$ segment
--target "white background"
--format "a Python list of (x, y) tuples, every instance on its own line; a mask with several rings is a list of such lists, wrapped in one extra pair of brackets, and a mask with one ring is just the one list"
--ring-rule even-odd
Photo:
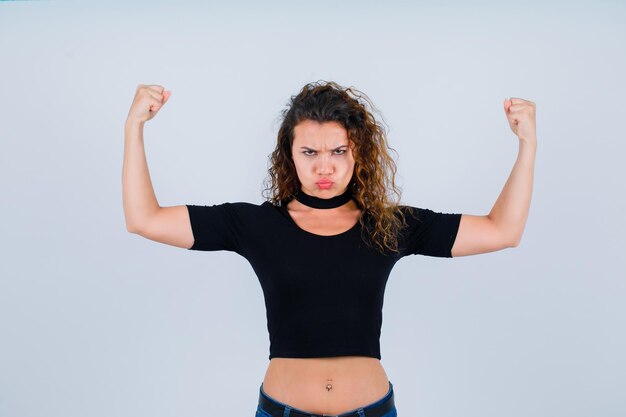
[(173, 93), (168, 103), (145, 127), (146, 153), (157, 198), (162, 206), (246, 201), (259, 204), (282, 108), (308, 81), (331, 80), (366, 92), (383, 115), (397, 159), (404, 203), (446, 212), (487, 214), (501, 190), (517, 156), (518, 140), (507, 125), (503, 99), (517, 96), (536, 102), (538, 145), (533, 200), (521, 246), (485, 255), (451, 259), (408, 256), (394, 267), (386, 291), (381, 344), (382, 362), (394, 387), (400, 417), (626, 416), (626, 314), (624, 188), (624, 109), (626, 62), (626, 6), (618, 1), (546, 2), (433, 2), (293, 1), (252, 3), (160, 2), (25, 2), (0, 2), (0, 167), (2, 194), (0, 286), (0, 417), (162, 417), (253, 416), (268, 359), (269, 343), (261, 288), (248, 261), (232, 252), (194, 252), (154, 242), (126, 232), (121, 193), (124, 124), (137, 84), (161, 84)]

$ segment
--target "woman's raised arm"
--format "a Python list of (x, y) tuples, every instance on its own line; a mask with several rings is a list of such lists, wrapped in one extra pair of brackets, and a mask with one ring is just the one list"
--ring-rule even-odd
[(517, 247), (521, 239), (529, 212), (532, 190), (535, 157), (537, 145), (536, 136), (535, 103), (519, 98), (513, 98), (504, 101), (504, 110), (512, 131), (519, 137), (519, 149), (518, 156), (511, 173), (501, 192), (489, 214), (485, 216), (462, 215), (456, 239), (451, 251), (453, 257), (470, 255), (494, 251), (510, 247)]
[[(140, 233), (146, 229), (161, 208), (158, 203), (153, 188), (150, 177), (144, 149), (143, 131), (144, 123), (152, 119), (169, 98), (170, 92), (164, 90), (163, 86), (153, 85), (138, 85), (125, 125), (125, 139), (122, 175), (123, 206), (127, 230), (134, 233)], [(186, 227), (190, 232), (189, 219), (184, 206), (173, 211), (178, 211), (174, 217), (179, 218), (187, 217)], [(185, 216), (181, 216), (183, 207), (185, 211)], [(173, 216), (162, 216), (169, 218)]]

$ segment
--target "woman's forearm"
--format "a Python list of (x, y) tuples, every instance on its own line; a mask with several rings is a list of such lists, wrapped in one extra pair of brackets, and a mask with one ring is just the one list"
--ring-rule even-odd
[(125, 139), (122, 178), (123, 204), (127, 230), (133, 232), (139, 231), (144, 223), (159, 207), (153, 188), (151, 181), (145, 154), (143, 135), (144, 122), (135, 121), (129, 118), (126, 122), (125, 127)]
[(532, 191), (536, 150), (537, 146), (535, 137), (525, 140), (519, 140), (519, 150), (517, 158), (508, 179), (488, 216), (499, 228), (512, 246), (517, 246), (521, 239), (525, 226), (529, 211)]

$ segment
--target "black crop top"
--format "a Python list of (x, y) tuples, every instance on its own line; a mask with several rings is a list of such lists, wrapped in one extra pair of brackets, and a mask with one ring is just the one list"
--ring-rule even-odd
[(461, 214), (438, 213), (427, 209), (416, 208), (418, 220), (408, 213), (405, 217), (409, 226), (399, 235), (399, 253), (382, 254), (372, 246), (367, 246), (361, 237), (361, 226), (359, 221), (350, 229), (337, 235), (324, 236), (311, 233), (297, 226), (285, 206), (276, 206), (267, 201), (260, 205), (244, 202), (225, 203), (209, 206), (187, 205), (195, 242), (189, 250), (209, 251), (224, 250), (236, 252), (248, 260), (259, 279), (264, 295), (270, 343), (269, 357), (306, 358), (356, 355), (381, 358), (379, 342), (381, 330), (384, 291), (388, 277), (395, 263), (404, 256), (414, 254), (441, 257), (451, 257), (451, 249), (457, 235)]

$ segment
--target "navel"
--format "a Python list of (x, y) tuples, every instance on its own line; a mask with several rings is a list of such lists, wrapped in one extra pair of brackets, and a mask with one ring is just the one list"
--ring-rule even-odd
[(329, 393), (332, 388), (332, 379), (328, 378), (330, 379), (327, 379), (327, 381), (326, 388)]

